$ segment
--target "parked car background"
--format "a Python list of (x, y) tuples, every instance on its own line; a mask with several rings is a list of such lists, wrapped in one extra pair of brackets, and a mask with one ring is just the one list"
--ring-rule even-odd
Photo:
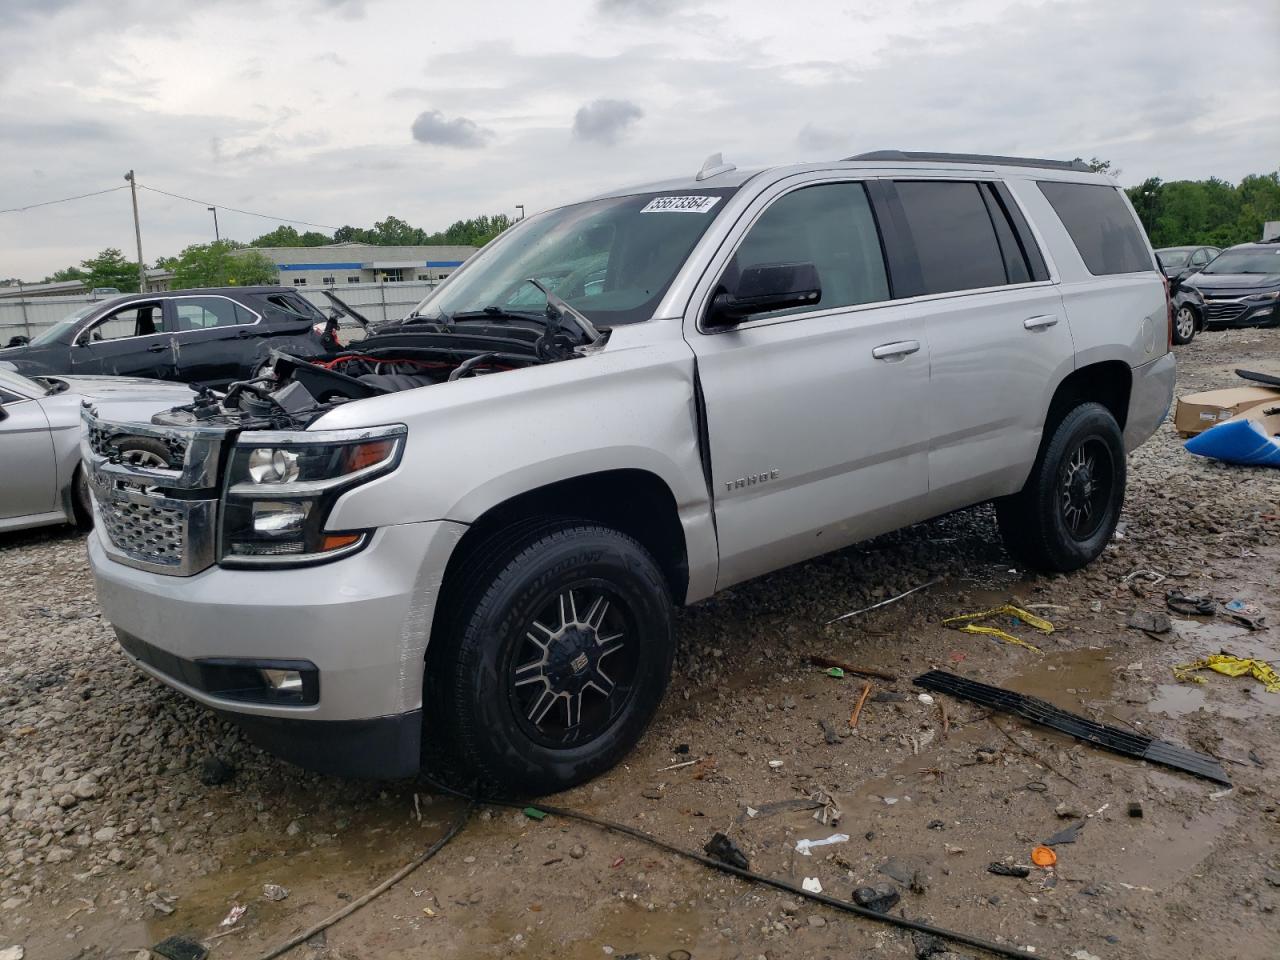
[(218, 288), (128, 295), (81, 308), (24, 345), (0, 350), (0, 363), (28, 376), (55, 374), (134, 376), (221, 386), (251, 376), (274, 348), (310, 358), (324, 356), (337, 348), (336, 325), (311, 303), (291, 289), (275, 286)]
[(1205, 266), (1221, 252), (1220, 248), (1209, 246), (1178, 246), (1162, 248), (1155, 251), (1165, 275), (1171, 278), (1196, 272)]
[(88, 489), (80, 462), (81, 402), (89, 398), (105, 416), (108, 410), (128, 421), (148, 421), (153, 413), (187, 401), (192, 395), (190, 388), (177, 384), (127, 378), (96, 378), (64, 377), (33, 379), (0, 368), (0, 532), (61, 523), (92, 524), (92, 512)]
[(1180, 286), (1195, 289), (1204, 298), (1204, 312), (1207, 326), (1280, 325), (1280, 239), (1263, 242), (1237, 245), (1224, 251), (1202, 270), (1182, 279)]
[(1174, 319), (1172, 337), (1175, 344), (1184, 345), (1192, 341), (1195, 335), (1205, 328), (1205, 304), (1203, 296), (1197, 289), (1181, 282), (1171, 281), (1170, 292)]

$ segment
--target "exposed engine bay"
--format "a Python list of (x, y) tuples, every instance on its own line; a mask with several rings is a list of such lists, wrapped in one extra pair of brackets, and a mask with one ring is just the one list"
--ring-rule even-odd
[(258, 376), (231, 384), (224, 393), (203, 388), (193, 403), (155, 415), (152, 422), (160, 426), (220, 425), (245, 429), (296, 429), (304, 427), (341, 403), (580, 357), (602, 348), (608, 335), (549, 293), (546, 311), (513, 312), (494, 308), (431, 322), (414, 316), (375, 328), (353, 311), (341, 305), (364, 326), (369, 335), (344, 352), (312, 362), (274, 350)]

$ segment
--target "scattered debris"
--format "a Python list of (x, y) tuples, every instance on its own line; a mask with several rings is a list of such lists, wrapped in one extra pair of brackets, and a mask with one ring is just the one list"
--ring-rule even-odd
[(796, 842), (795, 850), (804, 856), (811, 856), (810, 850), (815, 847), (830, 845), (847, 842), (850, 838), (847, 834), (837, 833), (818, 840), (801, 839)]
[(1128, 627), (1149, 633), (1160, 634), (1169, 633), (1172, 629), (1172, 622), (1166, 613), (1136, 609), (1129, 616), (1126, 623)]
[(233, 903), (231, 908), (226, 917), (220, 922), (219, 926), (224, 928), (234, 926), (245, 914), (247, 907), (245, 906)]
[(1061, 709), (1043, 700), (977, 682), (942, 671), (934, 670), (916, 678), (914, 684), (1017, 715), (1027, 720), (1067, 734), (1113, 752), (1184, 771), (1221, 784), (1231, 785), (1220, 763), (1213, 757), (1168, 743), (1099, 723)]
[(1083, 819), (1085, 815), (1078, 806), (1065, 802), (1060, 802), (1055, 809), (1055, 813), (1059, 818), (1075, 820)]
[(887, 861), (878, 868), (878, 872), (904, 884), (910, 884), (917, 871), (898, 860), (891, 859)]
[(205, 946), (197, 941), (185, 936), (171, 936), (153, 946), (150, 951), (155, 955), (168, 960), (205, 960), (209, 952)]
[(1234, 787), (1229, 787), (1222, 790), (1212, 792), (1207, 796), (1210, 800), (1214, 801), (1222, 799), (1232, 794), (1234, 791)]
[(523, 812), (526, 817), (535, 820), (540, 821), (546, 818), (547, 814), (543, 811), (533, 806), (528, 806), (523, 809)]
[(270, 883), (266, 883), (263, 888), (263, 895), (268, 901), (278, 902), (287, 899), (289, 895), (289, 890), (281, 885)]
[(234, 778), (236, 771), (234, 766), (215, 756), (208, 756), (202, 761), (200, 777), (201, 783), (207, 786), (221, 785), (229, 782)]
[(894, 907), (901, 899), (899, 892), (890, 884), (880, 884), (875, 886), (858, 887), (853, 892), (853, 900), (857, 905), (878, 913), (886, 913)]
[(827, 718), (821, 718), (820, 723), (823, 733), (825, 743), (829, 745), (838, 745), (841, 741), (840, 735), (834, 724)]
[(1032, 851), (1031, 856), (1032, 862), (1037, 866), (1044, 868), (1048, 868), (1057, 864), (1057, 856), (1055, 851), (1047, 846), (1041, 845), (1035, 847)]
[(935, 701), (931, 695), (927, 694), (920, 694), (917, 699), (921, 703), (927, 705), (932, 705)]
[(0, 960), (23, 960), (26, 951), (22, 945), (15, 945), (0, 949)]
[(842, 661), (822, 656), (810, 656), (809, 661), (812, 665), (830, 668), (838, 668), (846, 674), (852, 674), (860, 676), (881, 679), (892, 682), (898, 678), (894, 675), (877, 669), (856, 666)]
[(780, 759), (774, 759), (768, 761), (769, 768), (776, 770), (781, 769), (784, 765), (784, 761)]
[(1101, 958), (1085, 949), (1081, 948), (1073, 952), (1070, 956), (1075, 960), (1101, 960)]
[(951, 856), (964, 854), (966, 852), (965, 848), (948, 843), (944, 843), (944, 851), (947, 855)]
[(1203, 616), (1215, 616), (1218, 611), (1218, 603), (1211, 598), (1198, 596), (1186, 595), (1177, 590), (1170, 590), (1166, 595), (1166, 606), (1175, 612), (1186, 615)]
[(664, 772), (682, 768), (694, 765), (701, 761), (698, 759), (672, 763), (662, 768), (659, 768), (658, 772)]
[(818, 877), (805, 877), (802, 882), (802, 888), (806, 891), (813, 893), (823, 893), (823, 887)]
[(869, 681), (864, 684), (860, 695), (850, 715), (849, 722), (850, 728), (856, 728), (859, 721), (861, 712), (872, 688), (872, 684)]
[(1052, 847), (1075, 843), (1078, 838), (1079, 833), (1087, 821), (1082, 820), (1054, 834), (1044, 841), (1043, 845), (1047, 847)]
[(818, 799), (794, 798), (790, 799), (760, 804), (756, 806), (749, 805), (744, 808), (744, 812), (738, 817), (738, 822), (742, 823), (749, 819), (765, 818), (782, 813), (806, 810), (814, 810), (824, 807), (824, 802)]
[(1137, 801), (1128, 802), (1127, 809), (1127, 813), (1130, 818), (1139, 819), (1144, 818), (1144, 809), (1142, 803)]
[(1251, 676), (1263, 683), (1268, 693), (1280, 693), (1280, 676), (1270, 664), (1260, 659), (1242, 658), (1226, 653), (1218, 653), (1187, 664), (1176, 665), (1173, 670), (1176, 679), (1181, 682), (1190, 681), (1203, 684), (1207, 681), (1193, 672), (1198, 670), (1209, 669), (1229, 677)]
[(987, 871), (995, 875), (1012, 877), (1025, 879), (1031, 874), (1031, 868), (1026, 866), (1007, 864), (999, 862), (992, 862), (987, 866)]
[(947, 618), (942, 621), (943, 626), (969, 633), (990, 636), (1038, 652), (1042, 652), (1039, 648), (999, 628), (980, 625), (980, 621), (1003, 615), (1012, 617), (1047, 635), (1054, 633), (1054, 627), (1051, 622), (1012, 604), (1005, 604), (999, 607), (968, 614), (963, 614)]
[(728, 865), (744, 870), (750, 869), (748, 858), (735, 842), (723, 833), (717, 831), (704, 847), (705, 852), (710, 856)]
[(845, 675), (843, 668), (834, 666), (826, 669), (827, 675), (837, 679), (842, 679)]
[(895, 596), (863, 608), (846, 613), (827, 621), (825, 625), (829, 625), (852, 617), (896, 602), (910, 595), (942, 582), (941, 577), (908, 590)]
[(1266, 629), (1266, 618), (1259, 607), (1238, 599), (1232, 599), (1223, 604), (1222, 612), (1232, 620), (1252, 630), (1261, 630)]
[(1121, 584), (1128, 584), (1135, 579), (1140, 578), (1147, 581), (1153, 585), (1162, 582), (1167, 579), (1167, 575), (1157, 570), (1138, 569), (1133, 571), (1121, 579)]

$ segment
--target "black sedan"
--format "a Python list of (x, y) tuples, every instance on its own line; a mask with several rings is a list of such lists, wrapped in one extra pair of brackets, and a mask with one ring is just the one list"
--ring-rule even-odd
[(252, 376), (274, 348), (305, 358), (324, 357), (339, 350), (336, 317), (328, 317), (293, 289), (275, 286), (217, 288), (129, 295), (85, 306), (23, 345), (0, 350), (0, 364), (27, 376), (58, 374), (134, 376), (198, 383), (217, 387)]
[(1182, 280), (1181, 286), (1193, 288), (1204, 297), (1204, 312), (1208, 326), (1280, 326), (1280, 240), (1238, 245), (1225, 250), (1203, 270)]
[(1170, 278), (1189, 275), (1206, 266), (1221, 252), (1220, 248), (1209, 246), (1180, 246), (1161, 248), (1155, 251), (1163, 271)]

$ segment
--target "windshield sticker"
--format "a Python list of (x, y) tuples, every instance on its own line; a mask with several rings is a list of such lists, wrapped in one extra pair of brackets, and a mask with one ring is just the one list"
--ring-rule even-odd
[(718, 202), (720, 198), (716, 196), (663, 196), (654, 198), (639, 212), (643, 213), (664, 212), (695, 213), (705, 213), (712, 209)]

